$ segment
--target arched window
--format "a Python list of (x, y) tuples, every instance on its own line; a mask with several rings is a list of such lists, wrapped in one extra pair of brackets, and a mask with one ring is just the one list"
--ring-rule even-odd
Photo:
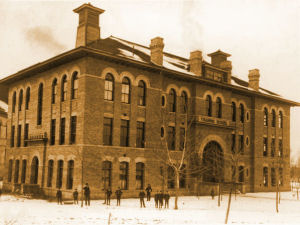
[(138, 105), (143, 106), (145, 106), (146, 102), (145, 99), (146, 101), (146, 86), (144, 81), (140, 80), (138, 84)]
[(67, 98), (67, 77), (65, 74), (62, 79), (61, 88), (61, 100), (62, 102), (66, 100)]
[(14, 183), (18, 183), (19, 177), (19, 160), (16, 160), (15, 163), (14, 180)]
[(124, 77), (122, 81), (122, 86), (121, 101), (122, 103), (126, 103), (129, 104), (130, 102), (130, 82), (128, 78), (126, 77)]
[(32, 161), (31, 165), (31, 169), (30, 184), (37, 184), (38, 182), (38, 176), (39, 162), (38, 158), (35, 156)]
[(112, 187), (111, 186), (111, 185), (112, 164), (110, 161), (104, 161), (102, 164), (102, 175), (103, 189), (105, 190)]
[(120, 185), (119, 185), (121, 189), (126, 190), (128, 189), (128, 172), (129, 166), (128, 162), (120, 162)]
[(244, 105), (241, 103), (239, 107), (240, 109), (240, 122), (243, 123), (244, 123), (244, 116), (245, 112)]
[(176, 112), (176, 93), (174, 89), (170, 89), (169, 94), (169, 111), (172, 112)]
[(79, 72), (75, 71), (72, 76), (71, 89), (71, 99), (77, 99), (78, 97), (78, 73)]
[(15, 112), (16, 102), (16, 92), (13, 93), (12, 102), (12, 112), (14, 113)]
[(56, 184), (56, 188), (60, 188), (62, 187), (63, 171), (63, 167), (64, 161), (62, 160), (58, 160), (57, 167), (57, 175)]
[(283, 115), (282, 111), (279, 111), (278, 123), (279, 127), (279, 128), (283, 128)]
[(188, 101), (188, 97), (186, 92), (184, 90), (181, 94), (181, 112), (183, 113), (187, 113)]
[(22, 110), (23, 98), (23, 90), (21, 90), (19, 94), (19, 101), (18, 110), (21, 111)]
[(264, 120), (264, 126), (268, 126), (268, 109), (266, 108), (264, 108), (264, 118), (263, 116)]
[(57, 89), (57, 79), (55, 78), (52, 83), (52, 90), (51, 99), (51, 103), (54, 104), (56, 103)]
[(136, 189), (139, 190), (143, 190), (144, 188), (144, 163), (140, 162), (138, 163), (136, 163)]
[(40, 83), (38, 91), (38, 105), (37, 109), (38, 107), (37, 114), (37, 125), (41, 125), (42, 123), (42, 114), (43, 98), (43, 83)]
[(21, 183), (25, 183), (26, 179), (26, 172), (27, 164), (27, 160), (23, 159), (25, 160), (22, 160), (22, 164), (21, 177)]
[(271, 112), (272, 116), (272, 127), (275, 127), (276, 123), (276, 114), (274, 109), (273, 108)]
[(263, 170), (263, 183), (266, 188), (268, 185), (268, 167), (264, 167)]
[(109, 101), (113, 101), (114, 97), (114, 79), (112, 75), (111, 74), (107, 74), (105, 78), (105, 86), (104, 99)]
[(73, 182), (74, 166), (74, 162), (73, 160), (69, 160), (68, 162), (67, 175), (67, 187), (65, 188), (70, 189), (74, 188), (73, 187)]
[(48, 174), (47, 183), (47, 187), (52, 187), (53, 173), (54, 162), (53, 160), (49, 160), (48, 163)]
[(206, 115), (208, 116), (212, 116), (212, 99), (210, 95), (207, 95), (206, 98)]
[(29, 86), (26, 90), (26, 96), (25, 109), (28, 110), (29, 109), (30, 95), (30, 88)]
[(216, 102), (216, 109), (217, 107), (216, 111), (217, 117), (220, 118), (222, 117), (222, 101), (220, 97), (217, 97)]
[(167, 185), (169, 189), (174, 189), (175, 187), (175, 172), (173, 168), (174, 167), (169, 166), (167, 170)]
[(12, 178), (12, 172), (13, 164), (13, 160), (11, 160), (13, 159), (9, 160), (8, 171), (8, 182), (11, 182)]
[(235, 122), (236, 120), (236, 106), (235, 102), (232, 102), (231, 109), (232, 113), (231, 111), (232, 119), (232, 121)]

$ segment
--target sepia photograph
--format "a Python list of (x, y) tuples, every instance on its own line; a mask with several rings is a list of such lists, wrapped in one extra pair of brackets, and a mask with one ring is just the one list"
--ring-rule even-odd
[(0, 0), (0, 225), (63, 225), (67, 224), (136, 225), (257, 224), (300, 224), (300, 39), (300, 0), (63, 0)]

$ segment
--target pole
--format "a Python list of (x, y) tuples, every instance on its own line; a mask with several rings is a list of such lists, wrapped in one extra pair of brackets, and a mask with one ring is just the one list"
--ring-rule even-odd
[(227, 224), (229, 215), (230, 208), (231, 202), (231, 197), (232, 187), (230, 190), (228, 202), (227, 212), (226, 213), (225, 224)]

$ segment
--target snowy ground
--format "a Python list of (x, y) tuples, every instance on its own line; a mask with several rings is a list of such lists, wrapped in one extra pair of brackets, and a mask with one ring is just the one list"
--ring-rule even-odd
[[(102, 205), (103, 201), (92, 201), (90, 207), (81, 207), (77, 205), (58, 205), (54, 202), (48, 202), (44, 200), (35, 200), (20, 198), (8, 195), (2, 195), (0, 202), (0, 224), (36, 224), (40, 225), (45, 224), (56, 224), (60, 225), (69, 224), (108, 224), (109, 213), (111, 216), (110, 224), (146, 224), (169, 224), (224, 224), (227, 204), (228, 196), (224, 196), (220, 207), (217, 206), (217, 198), (214, 200), (207, 196), (198, 197), (179, 197), (179, 210), (173, 210), (174, 204), (174, 197), (170, 201), (170, 209), (165, 209), (159, 210), (154, 207), (154, 201), (146, 202), (146, 208), (139, 208), (139, 199), (125, 199), (121, 201), (121, 207), (116, 207), (116, 200), (112, 200), (111, 206)], [(250, 193), (243, 195), (238, 195), (236, 201), (233, 195), (228, 224), (300, 224), (300, 200), (296, 199), (295, 193), (289, 192), (281, 193), (281, 202), (279, 206), (279, 213), (276, 213), (275, 206), (275, 193)]]

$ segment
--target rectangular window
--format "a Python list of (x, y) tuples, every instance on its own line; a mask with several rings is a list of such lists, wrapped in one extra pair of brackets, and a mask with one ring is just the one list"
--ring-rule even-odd
[(267, 156), (268, 154), (267, 155), (268, 149), (268, 140), (265, 136), (263, 139), (263, 156)]
[(265, 167), (263, 169), (263, 183), (265, 187), (268, 187), (268, 169), (269, 168)]
[(25, 124), (24, 133), (24, 145), (23, 143), (24, 147), (27, 147), (28, 145), (28, 141), (27, 143), (29, 132), (29, 124)]
[(109, 188), (111, 188), (111, 177), (112, 163), (109, 161), (104, 161), (102, 164), (102, 176), (103, 186), (103, 190), (105, 190)]
[(187, 166), (183, 165), (180, 171), (179, 178), (179, 188), (185, 188), (186, 186), (186, 167)]
[(21, 145), (21, 125), (18, 125), (17, 136), (17, 147), (20, 147)]
[(185, 128), (180, 128), (180, 149), (181, 151), (184, 150), (185, 146), (185, 137), (186, 139), (185, 134), (186, 136), (185, 132)]
[(51, 121), (50, 136), (50, 145), (54, 145), (55, 143), (56, 129), (56, 119), (52, 119)]
[(235, 149), (236, 135), (234, 134), (232, 134), (231, 148), (232, 153), (235, 153)]
[(275, 155), (275, 140), (276, 139), (272, 138), (271, 145), (271, 156), (274, 157)]
[(283, 157), (283, 148), (282, 139), (279, 139), (279, 152), (278, 153), (279, 157)]
[(126, 190), (128, 189), (128, 169), (129, 167), (128, 162), (121, 162), (120, 165), (120, 188)]
[(175, 150), (175, 127), (169, 126), (168, 129), (168, 149), (171, 150)]
[(239, 182), (244, 182), (244, 167), (243, 166), (239, 166)]
[(15, 130), (15, 126), (12, 126), (11, 131), (11, 147), (14, 147), (14, 142)]
[(121, 124), (120, 139), (120, 145), (123, 146), (129, 146), (129, 120), (121, 120)]
[(64, 162), (63, 160), (59, 160), (57, 164), (57, 175), (56, 186), (57, 188), (61, 188), (62, 187), (63, 171), (63, 166)]
[(145, 146), (145, 123), (143, 122), (139, 122), (138, 120), (137, 124), (137, 128), (136, 145), (137, 148), (144, 148)]
[(112, 145), (112, 142), (113, 120), (112, 118), (104, 118), (103, 135), (103, 145)]
[(244, 152), (244, 135), (239, 135), (239, 151), (242, 155)]
[(271, 168), (271, 184), (272, 186), (276, 186), (276, 173), (275, 168)]
[(77, 116), (71, 116), (71, 124), (70, 139), (70, 144), (72, 144), (76, 143), (76, 130)]
[(60, 131), (60, 142), (61, 146), (63, 144), (65, 144), (65, 118), (61, 118)]
[(167, 185), (168, 189), (174, 189), (175, 187), (175, 172), (173, 168), (169, 166), (167, 170)]
[(19, 160), (16, 160), (15, 163), (15, 169), (14, 173), (15, 171), (14, 176), (14, 183), (18, 183), (19, 177)]
[(136, 189), (141, 190), (145, 189), (144, 188), (144, 163), (138, 162), (140, 163), (136, 163)]
[(26, 179), (26, 174), (27, 160), (22, 160), (22, 164), (21, 179), (21, 183), (25, 183)]

